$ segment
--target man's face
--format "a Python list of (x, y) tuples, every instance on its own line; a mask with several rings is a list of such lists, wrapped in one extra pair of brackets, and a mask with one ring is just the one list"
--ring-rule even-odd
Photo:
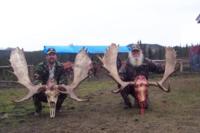
[(138, 49), (133, 49), (135, 50), (130, 51), (128, 55), (129, 61), (132, 65), (133, 66), (140, 66), (143, 62), (144, 57), (142, 51)]
[(46, 59), (49, 64), (54, 64), (57, 59), (57, 55), (54, 53), (49, 53), (48, 55), (47, 53)]
[(136, 58), (140, 56), (140, 50), (134, 49), (136, 50), (133, 50), (131, 51), (134, 58), (135, 57)]

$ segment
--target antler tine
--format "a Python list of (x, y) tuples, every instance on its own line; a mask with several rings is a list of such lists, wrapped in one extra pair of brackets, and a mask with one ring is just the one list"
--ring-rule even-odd
[(163, 77), (160, 81), (156, 82), (149, 82), (150, 85), (153, 85), (158, 87), (164, 91), (167, 92), (171, 91), (170, 90), (170, 88), (163, 87), (165, 86), (163, 85), (169, 77), (170, 75), (174, 73), (176, 64), (176, 53), (174, 49), (169, 47), (168, 47), (164, 50), (166, 50), (165, 56), (166, 60), (165, 67), (165, 71)]
[(166, 92), (170, 92), (170, 86), (167, 88), (163, 86), (164, 85), (158, 82), (160, 81), (156, 82), (148, 82), (149, 85), (158, 87), (162, 90)]
[(103, 60), (101, 56), (97, 55), (96, 57), (102, 62), (103, 62)]
[(166, 59), (165, 72), (163, 77), (161, 81), (158, 81), (162, 84), (163, 84), (175, 70), (176, 62), (176, 53), (174, 49), (169, 47), (167, 48), (166, 49)]
[(37, 93), (37, 90), (41, 87), (43, 86), (39, 85), (35, 86), (31, 83), (28, 73), (28, 69), (26, 60), (24, 54), (23, 50), (20, 50), (18, 47), (16, 48), (11, 51), (10, 60), (9, 60), (14, 71), (13, 73), (14, 73), (18, 80), (18, 84), (19, 83), (26, 87), (29, 91), (29, 93), (23, 98), (19, 100), (16, 100), (16, 102), (20, 102), (28, 99), (36, 93)]
[(15, 100), (13, 101), (17, 103), (20, 102), (27, 100), (31, 97), (34, 96), (32, 95), (36, 93), (32, 91), (29, 91), (27, 95), (22, 98), (18, 100)]
[(61, 85), (58, 87), (65, 88), (66, 91), (60, 91), (61, 93), (65, 93), (70, 95), (71, 98), (77, 101), (85, 101), (87, 100), (78, 98), (74, 92), (74, 89), (78, 87), (78, 86), (82, 81), (88, 77), (88, 73), (90, 68), (90, 66), (92, 62), (88, 55), (89, 54), (87, 54), (85, 49), (82, 50), (76, 55), (74, 67), (74, 77), (73, 82), (69, 85)]
[(121, 87), (120, 89), (122, 89), (132, 82), (125, 82), (121, 80), (118, 73), (116, 64), (117, 60), (118, 46), (116, 44), (112, 43), (106, 50), (106, 52), (103, 57), (104, 58), (100, 58), (99, 56), (100, 61), (103, 63), (103, 67), (108, 71), (110, 76), (118, 83), (122, 86)]

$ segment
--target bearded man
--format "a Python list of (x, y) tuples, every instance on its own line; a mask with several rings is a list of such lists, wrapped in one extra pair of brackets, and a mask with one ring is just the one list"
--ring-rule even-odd
[[(130, 50), (128, 54), (128, 58), (125, 64), (126, 65), (121, 66), (120, 70), (119, 68), (119, 73), (121, 77), (122, 80), (127, 81), (133, 81), (137, 78), (139, 77), (142, 78), (146, 78), (148, 81), (149, 72), (162, 73), (164, 72), (164, 68), (161, 65), (153, 63), (152, 61), (144, 57), (143, 53), (139, 45), (140, 44), (132, 44), (128, 45), (129, 50)], [(128, 97), (130, 95), (131, 95), (136, 99), (134, 85), (129, 85), (119, 92), (120, 93), (124, 101), (125, 105), (124, 109), (131, 108), (132, 106), (132, 105)], [(145, 104), (145, 108), (149, 107), (148, 106), (148, 102), (146, 106)], [(120, 88), (120, 85), (118, 85), (118, 88)], [(136, 101), (135, 101), (135, 103), (139, 103)]]

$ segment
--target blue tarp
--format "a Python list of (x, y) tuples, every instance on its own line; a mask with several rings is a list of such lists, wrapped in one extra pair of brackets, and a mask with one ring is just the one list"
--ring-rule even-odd
[[(96, 54), (97, 53), (105, 53), (106, 49), (108, 46), (80, 46), (71, 45), (67, 46), (44, 46), (44, 48), (43, 52), (46, 53), (49, 47), (50, 48), (55, 48), (56, 52), (59, 53), (77, 53), (84, 47), (87, 49), (88, 53)], [(122, 53), (128, 52), (129, 51), (127, 46), (119, 46), (118, 51)]]

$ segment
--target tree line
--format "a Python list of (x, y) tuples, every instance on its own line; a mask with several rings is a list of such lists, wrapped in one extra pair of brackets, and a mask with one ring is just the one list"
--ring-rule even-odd
[[(165, 49), (163, 46), (156, 44), (140, 44), (142, 49), (145, 56), (151, 59), (164, 59)], [(28, 64), (35, 65), (44, 60), (45, 56), (46, 55), (42, 52), (44, 51), (37, 51), (29, 52), (25, 51), (25, 56)], [(175, 46), (174, 49), (176, 50), (177, 54), (177, 58), (188, 58), (189, 54), (189, 50), (191, 46), (189, 46), (185, 45), (187, 46)], [(11, 50), (11, 48), (3, 50), (0, 50), (0, 66), (10, 65), (9, 64), (9, 58)], [(58, 57), (61, 62), (72, 61), (73, 63), (76, 54), (58, 54)], [(128, 54), (126, 53), (119, 53), (119, 59), (120, 57), (123, 61), (124, 60), (127, 58)], [(99, 62), (97, 58), (96, 57), (97, 54), (90, 54), (89, 55), (93, 61), (98, 62)], [(104, 54), (98, 54), (98, 55), (102, 56)]]

